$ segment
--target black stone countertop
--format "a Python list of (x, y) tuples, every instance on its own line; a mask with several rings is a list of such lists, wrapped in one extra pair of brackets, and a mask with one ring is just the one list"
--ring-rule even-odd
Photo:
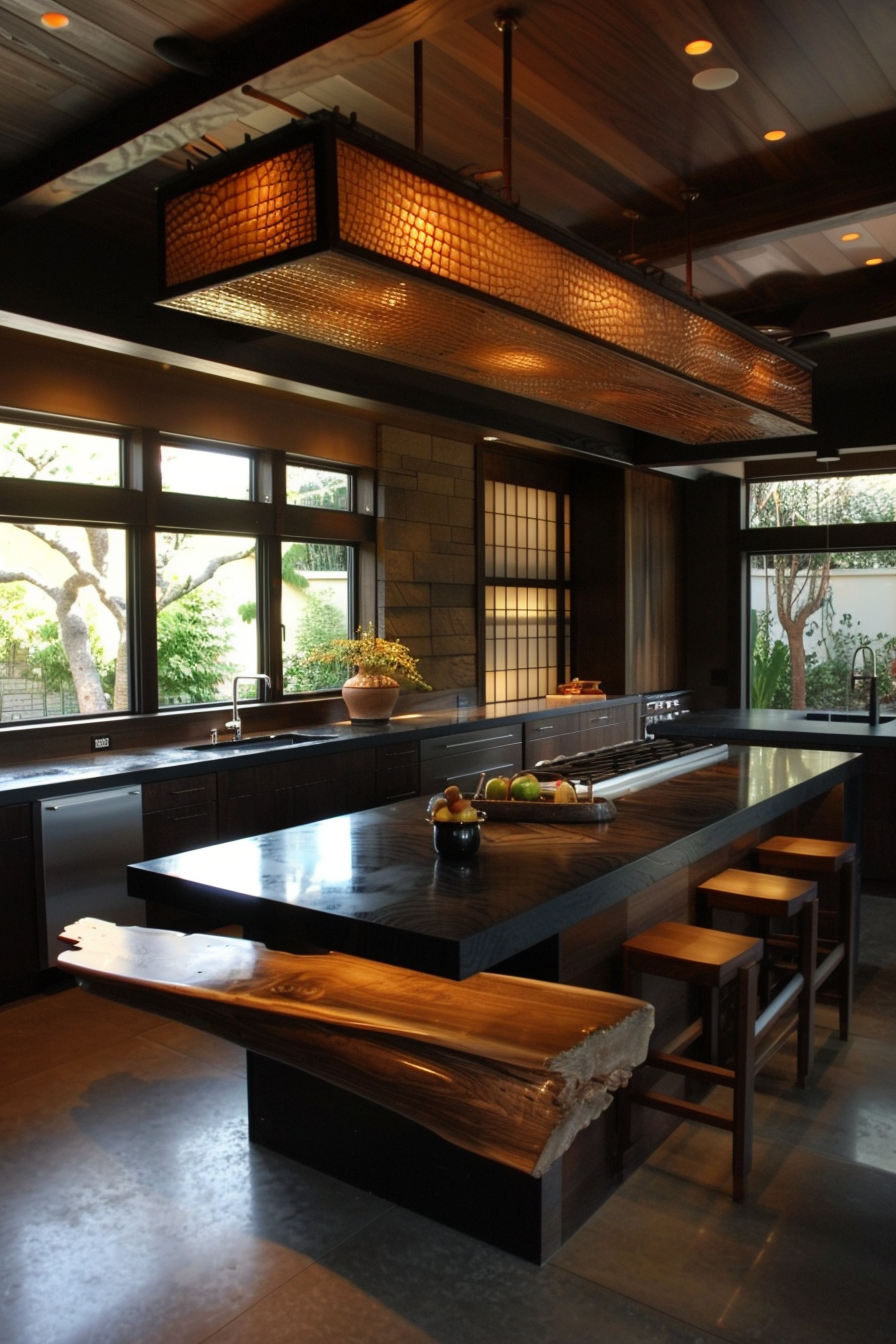
[(610, 823), (566, 825), (485, 822), (479, 852), (466, 863), (449, 862), (435, 854), (422, 800), (417, 799), (130, 866), (129, 894), (201, 912), (209, 903), (231, 898), (236, 914), (255, 935), (275, 948), (303, 938), (322, 946), (452, 978), (462, 978), (495, 965), (613, 905), (859, 773), (861, 757), (847, 753), (744, 746), (731, 748), (729, 758), (617, 799), (618, 817)]
[[(233, 749), (224, 744), (206, 749), (173, 745), (122, 751), (103, 751), (4, 767), (2, 763), (2, 737), (0, 733), (0, 806), (107, 787), (115, 787), (239, 768), (263, 762), (299, 760), (306, 755), (341, 752), (366, 747), (469, 731), (480, 725), (493, 727), (579, 712), (604, 704), (636, 704), (641, 697), (630, 695), (547, 708), (542, 700), (527, 700), (503, 704), (397, 714), (387, 725), (354, 726), (348, 721), (317, 726), (285, 723), (276, 731), (321, 734), (320, 742), (271, 747), (270, 751)], [(250, 705), (243, 716), (244, 739), (252, 738)]]
[(738, 741), (827, 748), (848, 751), (862, 751), (872, 747), (896, 747), (896, 718), (875, 726), (864, 723), (807, 719), (806, 711), (788, 710), (723, 709), (685, 714), (676, 719), (662, 722), (655, 727), (657, 735), (699, 740)]

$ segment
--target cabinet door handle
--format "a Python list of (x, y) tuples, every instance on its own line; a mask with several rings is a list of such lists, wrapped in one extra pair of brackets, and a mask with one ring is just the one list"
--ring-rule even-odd
[(171, 787), (171, 793), (181, 795), (194, 792), (204, 792), (206, 787), (205, 784), (197, 786), (193, 786), (189, 788), (178, 789)]
[[(513, 771), (517, 768), (513, 762), (493, 764), (488, 766), (488, 772), (499, 771)], [(460, 775), (446, 777), (449, 784), (455, 780), (469, 779), (480, 774), (478, 767), (471, 771), (467, 771)]]
[(552, 724), (546, 724), (548, 725), (540, 726), (536, 727), (535, 731), (540, 733), (544, 732), (548, 732), (555, 731), (555, 726)]
[(444, 749), (449, 751), (457, 749), (468, 750), (472, 747), (480, 745), (496, 745), (502, 742), (515, 740), (515, 735), (512, 733), (506, 733), (492, 737), (477, 739), (472, 741), (468, 739), (461, 742), (444, 744)]

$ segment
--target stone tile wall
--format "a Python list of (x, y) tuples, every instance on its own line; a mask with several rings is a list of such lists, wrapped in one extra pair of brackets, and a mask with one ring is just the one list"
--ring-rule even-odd
[(378, 442), (378, 613), (387, 637), (402, 640), (420, 661), (421, 674), (437, 690), (476, 685), (475, 501), (473, 444), (381, 425)]

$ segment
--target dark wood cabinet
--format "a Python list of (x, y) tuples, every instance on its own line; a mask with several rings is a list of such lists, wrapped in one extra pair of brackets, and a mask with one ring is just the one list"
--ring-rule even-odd
[(371, 748), (326, 755), (304, 757), (298, 761), (262, 764), (218, 773), (218, 819), (220, 840), (228, 840), (264, 833), (374, 806), (377, 802), (376, 751)]
[(597, 703), (580, 714), (578, 751), (588, 751), (635, 740), (638, 734), (639, 706), (637, 702), (626, 704)]
[(428, 797), (450, 784), (455, 784), (465, 792), (473, 792), (482, 773), (510, 775), (522, 769), (522, 726), (518, 724), (496, 726), (480, 726), (469, 732), (424, 739), (420, 745), (420, 791)]
[(144, 838), (144, 854), (146, 859), (153, 859), (215, 843), (218, 838), (216, 774), (209, 774), (145, 784), (143, 788)]
[(420, 794), (420, 758), (419, 743), (415, 741), (385, 745), (376, 749), (376, 805), (382, 805)]
[(590, 751), (634, 740), (637, 734), (638, 705), (592, 702), (590, 706), (577, 714), (565, 713), (524, 723), (524, 768), (532, 768), (541, 760), (549, 761), (558, 756), (568, 756), (583, 751)]
[(861, 852), (862, 876), (868, 879), (891, 882), (896, 871), (896, 829), (893, 824), (893, 799), (896, 786), (896, 748), (892, 746), (863, 751), (863, 774)]
[(32, 810), (29, 803), (0, 807), (0, 871), (3, 875), (0, 893), (0, 1001), (7, 1001), (34, 992), (38, 985), (39, 969), (39, 937), (35, 877)]
[(580, 725), (581, 715), (567, 713), (550, 719), (526, 722), (523, 726), (524, 734), (523, 764), (525, 769), (532, 769), (539, 761), (550, 760), (561, 755), (568, 756), (584, 749), (580, 741)]

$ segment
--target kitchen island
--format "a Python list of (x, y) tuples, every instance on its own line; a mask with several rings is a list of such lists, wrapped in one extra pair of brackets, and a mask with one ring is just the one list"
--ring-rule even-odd
[[(210, 903), (226, 900), (248, 935), (279, 949), (329, 948), (459, 980), (486, 968), (611, 991), (617, 990), (617, 952), (623, 939), (663, 918), (691, 919), (694, 887), (706, 877), (742, 859), (757, 841), (782, 830), (854, 839), (859, 823), (859, 757), (849, 753), (736, 746), (726, 759), (619, 798), (616, 820), (590, 825), (486, 822), (480, 850), (468, 863), (450, 863), (435, 854), (421, 799), (417, 799), (130, 866), (131, 895), (202, 913)], [(604, 1118), (587, 1128), (544, 1177), (534, 1179), (454, 1148), (417, 1125), (298, 1071), (249, 1053), (250, 1138), (538, 1262), (550, 1256), (614, 1188), (611, 1129)], [(640, 1149), (647, 1151), (669, 1127), (666, 1116), (646, 1119)], [(677, 1028), (681, 1005), (657, 1003), (660, 1028)]]

